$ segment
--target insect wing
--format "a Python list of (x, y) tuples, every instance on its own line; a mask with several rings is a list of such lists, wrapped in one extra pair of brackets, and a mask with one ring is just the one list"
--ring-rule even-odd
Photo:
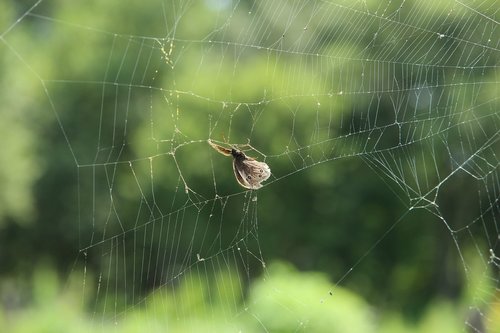
[(233, 169), (236, 179), (240, 185), (244, 187), (245, 188), (252, 189), (256, 189), (261, 187), (261, 186), (254, 188), (248, 181), (247, 170), (245, 170), (245, 165), (244, 167), (243, 161), (235, 159), (233, 161)]
[(235, 148), (229, 149), (214, 143), (209, 139), (207, 141), (214, 150), (226, 156), (233, 156), (233, 170), (238, 183), (245, 188), (252, 189), (258, 189), (262, 187), (261, 183), (269, 178), (271, 174), (270, 168), (266, 163), (258, 161), (252, 158), (247, 156), (242, 152)]
[(269, 178), (271, 174), (269, 166), (266, 163), (257, 161), (253, 159), (248, 159), (243, 161), (243, 162), (249, 169), (249, 174), (254, 181), (259, 183), (259, 184)]
[(261, 183), (269, 178), (271, 174), (269, 166), (266, 163), (257, 161), (251, 158), (247, 158), (243, 160), (239, 160), (235, 159), (233, 163), (233, 167), (236, 177), (238, 181), (243, 187), (251, 189), (258, 189), (262, 187)]

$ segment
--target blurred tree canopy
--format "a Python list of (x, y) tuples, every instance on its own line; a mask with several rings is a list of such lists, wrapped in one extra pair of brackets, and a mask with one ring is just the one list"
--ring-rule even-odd
[[(470, 248), (487, 249), (489, 237), (497, 237), (498, 208), (486, 209), (499, 184), (486, 177), (498, 174), (498, 165), (487, 165), (499, 143), (487, 144), (491, 138), (498, 137), (498, 50), (489, 48), (488, 38), (498, 42), (490, 21), (449, 1), (365, 1), (361, 4), (293, 1), (193, 1), (110, 1), (42, 1), (23, 18), (33, 1), (8, 1), (0, 3), (1, 118), (2, 148), (0, 168), (0, 276), (29, 276), (38, 261), (49, 259), (63, 275), (83, 262), (94, 280), (109, 265), (98, 242), (115, 236), (126, 257), (128, 273), (106, 276), (120, 288), (127, 288), (123, 276), (142, 274), (137, 293), (148, 293), (162, 278), (154, 265), (134, 271), (143, 254), (135, 240), (148, 238), (148, 246), (176, 251), (164, 243), (173, 242), (178, 252), (194, 255), (202, 249), (207, 257), (234, 243), (251, 197), (240, 194), (231, 169), (231, 159), (216, 154), (206, 143), (207, 139), (243, 144), (248, 141), (260, 152), (247, 153), (271, 165), (273, 176), (269, 185), (258, 191), (258, 245), (266, 261), (287, 260), (302, 270), (322, 271), (338, 282), (355, 262), (355, 273), (340, 282), (372, 303), (421, 315), (429, 301), (437, 296), (456, 299), (464, 295), (464, 267), (460, 255)], [(260, 263), (251, 261), (246, 269), (256, 275), (261, 273)], [(185, 222), (170, 234), (158, 227)], [(184, 255), (177, 255), (171, 266), (187, 264)], [(481, 11), (495, 6), (494, 0), (482, 2)], [(449, 232), (469, 227), (472, 236)], [(451, 172), (464, 163), (463, 172)], [(485, 223), (471, 224), (479, 216)], [(468, 170), (467, 158), (475, 165)]]

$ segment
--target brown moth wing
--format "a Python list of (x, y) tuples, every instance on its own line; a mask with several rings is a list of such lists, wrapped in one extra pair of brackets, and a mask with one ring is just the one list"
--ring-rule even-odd
[[(246, 188), (250, 189), (254, 189), (251, 184), (247, 181), (246, 174), (243, 170), (243, 161), (241, 160), (234, 159), (233, 162), (233, 169), (236, 179), (240, 185)], [(261, 187), (256, 187), (259, 188)]]
[(269, 178), (271, 174), (269, 166), (266, 163), (257, 161), (252, 158), (248, 157), (244, 159), (234, 159), (233, 163), (233, 167), (236, 177), (238, 181), (243, 187), (251, 189), (258, 189), (262, 187), (261, 183)]
[(226, 156), (232, 156), (231, 151), (231, 149), (227, 149), (227, 148), (221, 146), (214, 143), (209, 139), (207, 142), (211, 145), (210, 146), (218, 152)]
[(248, 159), (243, 161), (244, 164), (248, 166), (250, 170), (250, 174), (255, 181), (259, 183), (264, 181), (268, 179), (269, 178), (271, 174), (269, 166), (266, 163), (257, 161), (253, 159)]
[(271, 174), (270, 168), (266, 163), (257, 161), (253, 158), (247, 156), (241, 151), (234, 148), (229, 149), (214, 143), (209, 138), (207, 141), (214, 150), (226, 156), (233, 156), (233, 171), (238, 182), (242, 187), (250, 189), (258, 189), (262, 187), (261, 183), (269, 178)]

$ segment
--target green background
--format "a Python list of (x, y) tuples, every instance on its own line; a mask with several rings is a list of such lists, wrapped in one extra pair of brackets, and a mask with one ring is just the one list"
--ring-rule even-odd
[[(81, 1), (8, 1), (0, 3), (0, 85), (2, 149), (0, 168), (0, 331), (17, 332), (143, 331), (244, 332), (452, 332), (485, 326), (499, 333), (498, 264), (488, 250), (498, 251), (499, 136), (498, 95), (499, 37), (495, 2), (407, 1), (322, 2), (318, 1)], [(219, 143), (252, 144), (247, 154), (269, 164), (273, 174), (259, 191), (245, 191), (235, 182), (230, 158), (218, 154), (205, 142), (210, 138)]]

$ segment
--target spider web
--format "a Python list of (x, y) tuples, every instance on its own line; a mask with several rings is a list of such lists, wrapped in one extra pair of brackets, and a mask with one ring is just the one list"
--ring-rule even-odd
[[(62, 204), (72, 206), (67, 222), (78, 226), (72, 274), (77, 281), (81, 303), (89, 315), (92, 330), (206, 331), (342, 331), (376, 331), (372, 310), (347, 290), (357, 292), (373, 305), (384, 307), (384, 297), (404, 299), (410, 295), (389, 276), (406, 273), (390, 271), (397, 266), (422, 273), (414, 279), (434, 280), (436, 294), (453, 295), (460, 305), (453, 309), (460, 328), (477, 332), (499, 330), (499, 169), (500, 135), (498, 61), (499, 50), (498, 11), (495, 1), (235, 1), (231, 0), (80, 3), (39, 1), (11, 13), (11, 24), (4, 24), (0, 36), (5, 62), (19, 67), (19, 78), (40, 94), (41, 111), (51, 113), (58, 143), (67, 159), (59, 162), (72, 171), (73, 194)], [(238, 186), (231, 170), (231, 158), (220, 155), (207, 144), (208, 139), (225, 146), (251, 144), (244, 153), (270, 165), (272, 176), (259, 191), (248, 191)], [(286, 248), (276, 249), (274, 244), (285, 245), (293, 227), (302, 224), (317, 231), (312, 235), (305, 230), (302, 239), (292, 238)], [(286, 260), (306, 271), (324, 271), (301, 276)], [(37, 60), (51, 57), (48, 69)], [(37, 34), (28, 38), (25, 31), (35, 27)], [(391, 272), (385, 280), (376, 267)]]

